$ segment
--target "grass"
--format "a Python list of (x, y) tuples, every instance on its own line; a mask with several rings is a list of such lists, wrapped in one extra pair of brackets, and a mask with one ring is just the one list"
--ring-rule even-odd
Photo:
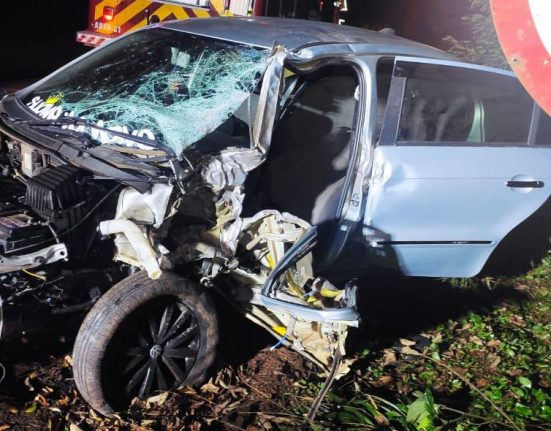
[[(457, 288), (473, 290), (482, 297), (491, 291), (514, 289), (525, 299), (500, 301), (494, 308), (471, 311), (459, 318), (440, 324), (422, 335), (430, 341), (420, 348), (413, 340), (403, 340), (397, 345), (381, 350), (367, 349), (359, 353), (354, 372), (335, 384), (320, 410), (316, 423), (309, 425), (313, 430), (349, 429), (354, 430), (376, 429), (433, 430), (551, 430), (551, 258), (549, 254), (536, 269), (521, 277), (473, 280), (447, 280), (446, 282)], [(303, 413), (308, 400), (319, 390), (320, 383), (303, 381), (296, 387), (297, 413)]]

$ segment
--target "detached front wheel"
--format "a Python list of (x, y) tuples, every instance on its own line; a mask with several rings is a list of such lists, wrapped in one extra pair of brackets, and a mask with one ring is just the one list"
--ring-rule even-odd
[(121, 281), (112, 288), (94, 305), (81, 326), (75, 343), (73, 355), (73, 366), (76, 385), (87, 402), (100, 413), (108, 415), (126, 407), (134, 397), (146, 398), (157, 391), (174, 390), (184, 385), (198, 384), (205, 379), (207, 371), (214, 359), (218, 337), (217, 319), (214, 307), (206, 291), (191, 281), (166, 272), (159, 280), (150, 280), (145, 272), (140, 272)]

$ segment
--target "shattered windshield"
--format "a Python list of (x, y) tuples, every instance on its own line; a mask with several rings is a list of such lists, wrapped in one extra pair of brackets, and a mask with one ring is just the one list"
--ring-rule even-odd
[[(64, 117), (76, 117), (108, 129), (151, 140), (169, 147), (177, 154), (222, 126), (243, 106), (262, 77), (269, 54), (268, 50), (158, 28), (139, 32), (117, 41), (69, 67), (38, 86), (23, 99), (27, 107), (43, 119), (54, 120)], [(89, 135), (100, 144), (131, 146), (141, 146), (134, 141), (83, 125), (66, 125), (64, 126)]]

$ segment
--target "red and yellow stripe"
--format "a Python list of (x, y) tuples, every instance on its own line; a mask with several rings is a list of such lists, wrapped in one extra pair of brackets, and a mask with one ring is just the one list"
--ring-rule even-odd
[[(129, 0), (92, 0), (90, 6), (90, 30), (94, 32), (109, 36), (117, 36), (126, 32), (135, 30), (147, 25), (147, 16), (157, 15), (161, 22), (176, 19), (201, 18), (206, 17), (227, 15), (228, 13), (224, 9), (224, 0), (211, 0), (209, 9), (195, 8), (186, 7), (169, 1)], [(110, 21), (105, 21), (103, 17), (103, 12), (105, 7), (112, 7), (114, 10), (114, 18)]]

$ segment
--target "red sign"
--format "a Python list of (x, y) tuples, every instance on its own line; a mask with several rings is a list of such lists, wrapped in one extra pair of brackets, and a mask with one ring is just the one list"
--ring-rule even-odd
[(513, 70), (530, 94), (545, 111), (551, 115), (551, 0), (491, 0), (493, 18), (503, 50)]

